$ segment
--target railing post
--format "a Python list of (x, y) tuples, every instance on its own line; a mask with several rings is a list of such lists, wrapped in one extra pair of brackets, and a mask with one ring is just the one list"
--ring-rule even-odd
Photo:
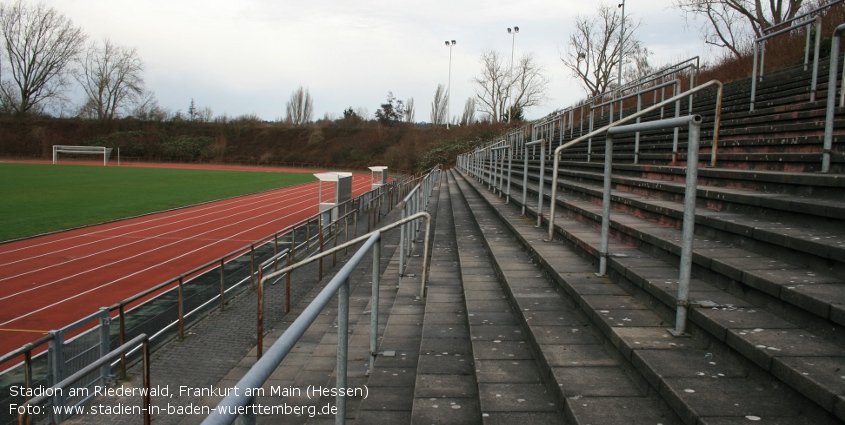
[[(545, 149), (546, 143), (545, 139), (542, 139), (540, 145), (540, 159), (541, 157), (540, 166), (539, 185), (538, 198), (537, 221), (536, 227), (540, 228), (542, 221), (543, 195), (544, 180), (545, 168)], [(555, 202), (554, 198), (550, 202)]]
[(511, 143), (508, 148), (508, 172), (507, 183), (506, 204), (509, 203), (511, 191), (512, 165), (513, 147)]
[(750, 103), (750, 111), (753, 112), (754, 110), (754, 106), (756, 90), (758, 53), (757, 43), (756, 41), (752, 43), (753, 55), (752, 78), (751, 84)]
[[(324, 252), (324, 235), (323, 218), (324, 214), (320, 214), (318, 221), (318, 229), (319, 233), (318, 237), (319, 247), (319, 251), (320, 253)], [(319, 279), (317, 280), (322, 280), (323, 276), (323, 259), (324, 258), (320, 257), (319, 262)]]
[(184, 306), (183, 283), (183, 276), (180, 276), (178, 282), (178, 306), (177, 304), (179, 327), (179, 336), (180, 340), (184, 340)]
[[(814, 49), (814, 58), (812, 74), (811, 81), (810, 100), (811, 102), (815, 101), (817, 87), (819, 60), (822, 24), (820, 19), (816, 24), (816, 33)], [(808, 27), (808, 36), (810, 32)]]
[(220, 263), (220, 309), (222, 313), (225, 307), (225, 278), (224, 267), (225, 265), (224, 258), (221, 258)]
[(263, 291), (264, 285), (263, 280), (261, 277), (261, 270), (259, 270), (259, 278), (257, 286), (257, 323), (256, 327), (257, 331), (256, 333), (257, 341), (257, 355), (256, 360), (260, 359), (263, 354), (263, 324), (264, 302), (264, 296)]
[(698, 155), (700, 139), (700, 122), (691, 121), (689, 125), (689, 142), (686, 177), (682, 237), (682, 250), (681, 254), (675, 328), (669, 332), (676, 336), (686, 336), (686, 323), (688, 315), (689, 299), (689, 286), (691, 274), (697, 191)]
[(254, 244), (250, 244), (250, 266), (251, 270), (250, 277), (251, 287), (255, 289), (255, 257)]
[[(828, 173), (830, 169), (831, 155), (833, 144), (834, 115), (836, 104), (836, 97), (839, 55), (841, 32), (845, 30), (845, 24), (841, 24), (834, 30), (831, 42), (831, 50), (829, 62), (829, 74), (828, 79), (824, 137), (823, 144), (823, 151), (821, 173)], [(842, 90), (842, 95), (845, 96), (845, 90)]]
[(611, 207), (612, 168), (613, 152), (613, 136), (607, 133), (606, 138), (605, 160), (603, 189), (602, 208), (601, 243), (599, 257), (600, 262), (599, 267), (598, 276), (605, 276), (607, 271), (607, 264), (609, 244), (610, 211)]
[[(118, 339), (121, 346), (125, 343), (125, 310), (123, 304), (119, 304), (118, 311), (119, 309), (119, 334)], [(127, 378), (126, 365), (126, 359), (125, 354), (121, 354), (120, 359), (120, 367), (121, 379), (125, 380)]]
[[(109, 309), (103, 306), (100, 310), (100, 358), (104, 357), (109, 354), (111, 348), (110, 345), (110, 322)], [(101, 368), (100, 372), (101, 374), (101, 385), (107, 385), (111, 372), (111, 368), (109, 364), (104, 364)]]
[[(290, 296), (291, 290), (291, 276), (293, 271), (291, 269), (286, 275), (285, 301), (286, 314), (290, 312), (291, 304)], [(286, 262), (286, 267), (289, 267), (291, 264), (291, 259), (292, 255), (290, 251), (286, 256), (287, 261)]]
[(527, 188), (528, 163), (528, 148), (527, 143), (524, 147), (524, 152), (523, 159), (524, 159), (522, 191), (522, 208), (521, 206), (522, 214), (520, 215), (525, 216), (526, 214)]
[[(400, 258), (399, 275), (400, 279), (404, 275), (405, 265), (405, 254), (406, 224), (402, 224), (400, 227), (400, 241), (399, 248)], [(402, 205), (401, 219), (405, 219), (407, 216), (407, 204)]]
[[(635, 134), (634, 158), (633, 163), (638, 164), (639, 155), (640, 133), (638, 130)], [(640, 112), (642, 104), (642, 96), (639, 91), (637, 94), (637, 107), (636, 112)], [(640, 117), (637, 117), (636, 123), (640, 123), (641, 121)]]
[(150, 389), (151, 389), (150, 350), (150, 340), (145, 337), (142, 347), (142, 369), (143, 379), (142, 377), (143, 385), (145, 390), (143, 396), (144, 410), (143, 408), (144, 425), (151, 425), (151, 394)]
[(379, 306), (380, 274), (381, 239), (379, 239), (373, 248), (373, 271), (372, 278), (371, 311), (370, 336), (370, 358), (368, 375), (372, 375), (374, 371), (374, 364), (377, 353)]
[[(348, 335), (349, 313), (349, 277), (346, 278), (338, 291), (338, 322), (336, 376), (336, 388), (346, 388), (347, 378)], [(346, 400), (345, 395), (338, 393), (336, 400), (337, 413), (335, 422), (339, 425), (345, 424), (346, 408)]]
[[(55, 336), (49, 346), (49, 359), (52, 375), (52, 382), (48, 382), (49, 386), (55, 385), (64, 379), (64, 369), (63, 348), (64, 338), (61, 330), (53, 330), (49, 332)], [(49, 414), (51, 422), (57, 424), (63, 421), (64, 417), (61, 413), (57, 413), (51, 409)], [(53, 402), (53, 406), (64, 406), (64, 401), (61, 392), (57, 392), (52, 398)]]

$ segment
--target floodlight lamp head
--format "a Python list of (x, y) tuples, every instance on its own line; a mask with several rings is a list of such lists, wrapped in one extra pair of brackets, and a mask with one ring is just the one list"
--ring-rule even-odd
[(617, 7), (620, 8), (624, 6), (624, 1), (623, 3), (619, 3)]
[(514, 32), (517, 33), (519, 32), (519, 28), (518, 26), (514, 26)]
[(456, 40), (451, 40), (451, 44), (454, 45), (456, 44)]
[(445, 41), (445, 45), (448, 46), (450, 45), (449, 41)]
[(510, 35), (512, 33), (512, 29), (509, 27), (508, 26), (507, 31)]

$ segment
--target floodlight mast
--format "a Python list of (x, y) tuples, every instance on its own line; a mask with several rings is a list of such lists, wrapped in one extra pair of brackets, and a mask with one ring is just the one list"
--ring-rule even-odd
[(512, 34), (512, 51), (511, 64), (510, 69), (509, 76), (511, 80), (508, 86), (508, 123), (510, 123), (513, 112), (512, 110), (513, 106), (511, 92), (511, 87), (513, 84), (513, 69), (514, 59), (515, 37), (516, 34), (519, 33), (519, 27), (514, 25), (513, 29), (509, 27), (507, 30), (508, 34)]
[(447, 95), (446, 128), (449, 129), (450, 115), (451, 91), (451, 73), (452, 51), (452, 47), (457, 43), (454, 39), (450, 41), (445, 41), (445, 45), (449, 48), (449, 69), (447, 91)]

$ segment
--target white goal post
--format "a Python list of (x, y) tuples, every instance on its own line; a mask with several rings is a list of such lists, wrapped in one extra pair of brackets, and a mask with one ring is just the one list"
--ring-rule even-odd
[(53, 145), (53, 164), (57, 163), (59, 153), (76, 154), (88, 154), (103, 155), (103, 165), (106, 166), (113, 148), (109, 148), (100, 146), (84, 146), (62, 145)]

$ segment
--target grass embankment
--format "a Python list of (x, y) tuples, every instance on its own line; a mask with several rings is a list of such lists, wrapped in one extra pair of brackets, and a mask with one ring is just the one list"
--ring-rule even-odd
[(250, 172), (156, 168), (106, 167), (66, 165), (13, 164), (5, 163), (0, 165), (0, 241), (13, 239), (91, 224), (251, 193), (269, 190), (316, 180), (312, 174), (264, 172)]

